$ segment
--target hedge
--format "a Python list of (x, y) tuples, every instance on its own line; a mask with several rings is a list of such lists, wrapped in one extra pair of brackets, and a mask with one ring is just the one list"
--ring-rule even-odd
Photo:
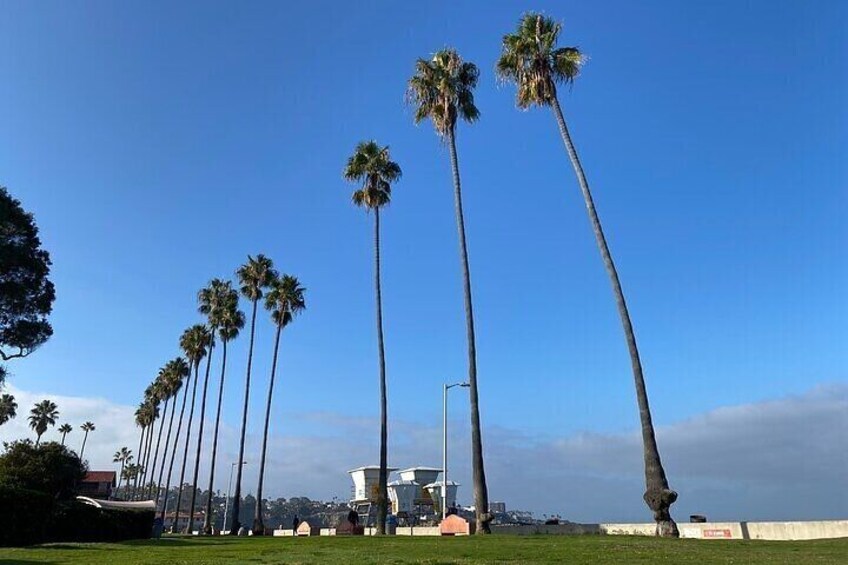
[(155, 512), (151, 511), (101, 509), (75, 500), (57, 501), (43, 493), (21, 489), (0, 486), (0, 546), (19, 546), (50, 542), (109, 542), (150, 538)]

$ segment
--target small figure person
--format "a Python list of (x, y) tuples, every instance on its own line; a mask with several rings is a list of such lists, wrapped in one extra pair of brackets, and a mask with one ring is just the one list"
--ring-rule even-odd
[(292, 525), (292, 529), (296, 532), (300, 522), (298, 517), (296, 514), (293, 519)]
[(348, 514), (347, 519), (350, 524), (354, 526), (358, 525), (359, 521), (359, 516), (356, 512), (355, 510), (351, 509)]

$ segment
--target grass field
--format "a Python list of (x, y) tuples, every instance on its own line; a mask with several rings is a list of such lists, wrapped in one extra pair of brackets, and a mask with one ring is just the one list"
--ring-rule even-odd
[(27, 548), (0, 548), (0, 564), (127, 564), (217, 564), (328, 563), (335, 564), (394, 563), (451, 564), (501, 563), (637, 564), (641, 563), (696, 564), (714, 563), (753, 564), (848, 564), (848, 539), (792, 542), (670, 540), (636, 537), (600, 536), (513, 536), (502, 535), (483, 538), (392, 537), (376, 538), (323, 537), (303, 538), (195, 538), (173, 537), (154, 540), (108, 544), (51, 544)]

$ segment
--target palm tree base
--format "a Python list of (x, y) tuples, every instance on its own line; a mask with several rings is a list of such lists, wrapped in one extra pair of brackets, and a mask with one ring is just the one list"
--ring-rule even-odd
[(678, 496), (677, 492), (666, 488), (659, 489), (650, 489), (646, 491), (643, 497), (646, 503), (653, 512), (655, 521), (657, 525), (655, 535), (659, 537), (664, 537), (679, 538), (680, 534), (676, 523), (670, 515), (670, 507), (676, 501)]
[(475, 535), (484, 535), (491, 534), (490, 523), (494, 517), (491, 513), (484, 513), (479, 516), (477, 521), (477, 525), (475, 529)]
[(258, 520), (254, 520), (253, 526), (252, 528), (252, 532), (254, 536), (261, 536), (265, 534), (265, 528), (262, 522)]

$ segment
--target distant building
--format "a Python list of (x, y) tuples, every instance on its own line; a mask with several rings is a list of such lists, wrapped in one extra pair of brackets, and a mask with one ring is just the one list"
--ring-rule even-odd
[[(199, 511), (194, 514), (192, 526), (192, 531), (196, 530), (199, 531), (202, 527), (204, 521), (205, 515), (204, 513)], [(188, 523), (189, 517), (187, 512), (181, 512), (179, 518), (177, 525), (177, 531), (183, 531)], [(165, 516), (163, 525), (165, 529), (170, 529), (174, 522), (175, 512), (167, 512)]]
[(78, 487), (78, 495), (96, 499), (110, 499), (116, 484), (116, 472), (112, 471), (89, 471), (81, 482)]
[(506, 513), (506, 506), (505, 502), (489, 502), (489, 513)]

